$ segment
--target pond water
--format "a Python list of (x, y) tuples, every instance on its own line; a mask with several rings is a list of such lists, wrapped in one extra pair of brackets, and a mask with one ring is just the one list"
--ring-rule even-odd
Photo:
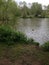
[(15, 26), (14, 26), (16, 30), (22, 32), (26, 34), (28, 38), (29, 37), (30, 39), (30, 37), (34, 39), (35, 41), (40, 43), (41, 44), (45, 43), (45, 42), (49, 41), (49, 19), (47, 18), (36, 18), (32, 19), (17, 19), (17, 23), (15, 23)]

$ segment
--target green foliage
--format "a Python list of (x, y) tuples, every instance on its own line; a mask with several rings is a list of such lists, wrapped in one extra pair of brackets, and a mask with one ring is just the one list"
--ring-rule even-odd
[(12, 35), (13, 37), (13, 41), (16, 42), (25, 43), (27, 41), (27, 37), (22, 33), (18, 32), (14, 32)]
[(34, 42), (34, 40), (32, 38), (28, 39), (27, 36), (24, 36), (26, 35), (20, 32), (13, 31), (9, 26), (0, 26), (0, 42), (5, 43), (11, 44), (15, 43), (28, 44), (36, 44), (34, 45), (38, 46), (38, 43)]
[(1, 0), (0, 3), (0, 21), (2, 21), (4, 23), (8, 23), (10, 21), (15, 21), (17, 16), (17, 10), (18, 12), (17, 3), (15, 1), (11, 0), (9, 0), (5, 1), (7, 0)]
[(46, 17), (49, 18), (49, 4), (46, 8)]
[(34, 40), (31, 38), (29, 38), (28, 41), (29, 44), (33, 44)]
[(41, 17), (44, 18), (46, 17), (46, 10), (43, 10), (41, 14)]
[(1, 26), (0, 29), (0, 42), (7, 42), (8, 41), (9, 42), (11, 38), (12, 37), (10, 37), (12, 33), (10, 28), (6, 26)]
[[(17, 4), (17, 2), (14, 1), (14, 0), (0, 0), (0, 21), (2, 21), (3, 23), (8, 23), (10, 21), (11, 22), (11, 21), (16, 21), (16, 17), (23, 17), (23, 18), (32, 18), (32, 17), (49, 17), (49, 5), (48, 6), (46, 6), (46, 8), (44, 8), (44, 10), (42, 9), (42, 5), (36, 2), (31, 4), (30, 5), (29, 4), (27, 5), (27, 3), (24, 1), (24, 2), (21, 2), (21, 4), (20, 5)], [(22, 5), (22, 6), (21, 6)], [(29, 6), (28, 6), (29, 5)]]
[(32, 14), (36, 17), (36, 16), (41, 15), (42, 9), (42, 5), (37, 3), (33, 3), (31, 7)]
[(29, 38), (27, 42), (29, 43), (27, 44), (32, 44), (38, 46), (39, 46), (39, 43), (34, 41), (32, 38)]
[(38, 42), (34, 42), (34, 45), (39, 46), (39, 43)]
[(27, 6), (27, 4), (24, 0), (24, 2), (22, 2), (23, 6), (21, 9), (22, 13), (21, 11), (21, 16), (24, 18), (28, 17), (30, 14), (30, 10)]
[(45, 51), (49, 51), (49, 41), (47, 42), (46, 43), (42, 45), (43, 50)]
[(25, 42), (27, 38), (26, 39), (25, 35), (19, 32), (15, 32), (10, 29), (10, 28), (5, 26), (1, 26), (0, 29), (0, 42), (8, 42), (8, 43), (12, 42), (10, 43), (15, 42), (22, 42), (20, 41)]
[(25, 42), (27, 39), (27, 37), (23, 34), (19, 32), (15, 32), (10, 29), (9, 27), (5, 26), (1, 26), (0, 29), (0, 42), (9, 42), (7, 43), (14, 42)]

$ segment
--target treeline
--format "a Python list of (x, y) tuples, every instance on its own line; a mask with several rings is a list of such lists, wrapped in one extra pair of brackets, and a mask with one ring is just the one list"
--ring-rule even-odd
[(24, 0), (24, 2), (20, 2), (19, 7), (21, 12), (21, 16), (25, 18), (26, 17), (31, 17), (29, 18), (36, 17), (46, 18), (47, 17), (48, 19), (49, 15), (49, 5), (47, 6), (44, 5), (43, 7), (41, 3), (40, 5), (38, 2), (31, 3), (33, 4), (29, 3), (28, 5)]
[(31, 4), (26, 5), (28, 4), (24, 1), (25, 2), (20, 2), (19, 5), (17, 4), (18, 3), (13, 0), (0, 0), (0, 21), (4, 21), (3, 22), (5, 21), (7, 23), (9, 21), (15, 21), (16, 19), (16, 17), (24, 17), (22, 18), (31, 17), (49, 17), (49, 4), (48, 6), (44, 6), (44, 10), (42, 6), (42, 5), (36, 2)]

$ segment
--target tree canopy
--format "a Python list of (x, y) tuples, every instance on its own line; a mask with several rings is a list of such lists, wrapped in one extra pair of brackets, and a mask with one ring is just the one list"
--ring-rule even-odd
[(10, 21), (15, 21), (16, 19), (16, 17), (25, 17), (23, 18), (31, 16), (37, 17), (41, 16), (42, 17), (49, 17), (48, 13), (49, 15), (49, 5), (45, 7), (47, 8), (45, 10), (43, 10), (42, 5), (36, 2), (31, 4), (30, 5), (32, 6), (28, 6), (29, 4), (28, 2), (28, 4), (24, 1), (25, 2), (20, 2), (19, 6), (17, 3), (18, 2), (16, 2), (13, 0), (0, 0), (0, 21), (5, 22), (3, 23), (8, 23)]

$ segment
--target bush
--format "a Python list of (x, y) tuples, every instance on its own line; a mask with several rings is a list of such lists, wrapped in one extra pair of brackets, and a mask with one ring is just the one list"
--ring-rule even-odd
[(28, 44), (35, 44), (36, 46), (40, 45), (37, 43), (36, 44), (32, 38), (28, 39), (27, 36), (24, 36), (26, 35), (20, 32), (13, 31), (10, 27), (6, 26), (0, 26), (0, 42), (4, 43), (8, 43), (9, 45), (14, 43), (18, 43), (25, 44), (23, 43)]
[(28, 44), (32, 44), (38, 46), (39, 46), (39, 43), (34, 41), (32, 38), (29, 38), (27, 42)]
[(18, 32), (13, 31), (10, 27), (2, 26), (0, 28), (0, 42), (5, 42), (12, 43), (16, 42), (25, 43), (27, 42), (27, 36), (26, 38), (25, 34)]
[(47, 42), (46, 43), (42, 45), (43, 50), (45, 51), (49, 51), (49, 41)]
[(12, 34), (13, 38), (14, 43), (15, 42), (26, 43), (27, 39), (27, 36), (26, 38), (25, 34), (19, 32), (15, 32)]
[(11, 29), (5, 26), (1, 26), (0, 29), (0, 42), (3, 42), (10, 41), (10, 37), (12, 32), (11, 33)]
[(34, 40), (31, 38), (29, 38), (28, 41), (29, 44), (33, 44)]
[(39, 46), (39, 43), (38, 42), (34, 42), (34, 45)]

